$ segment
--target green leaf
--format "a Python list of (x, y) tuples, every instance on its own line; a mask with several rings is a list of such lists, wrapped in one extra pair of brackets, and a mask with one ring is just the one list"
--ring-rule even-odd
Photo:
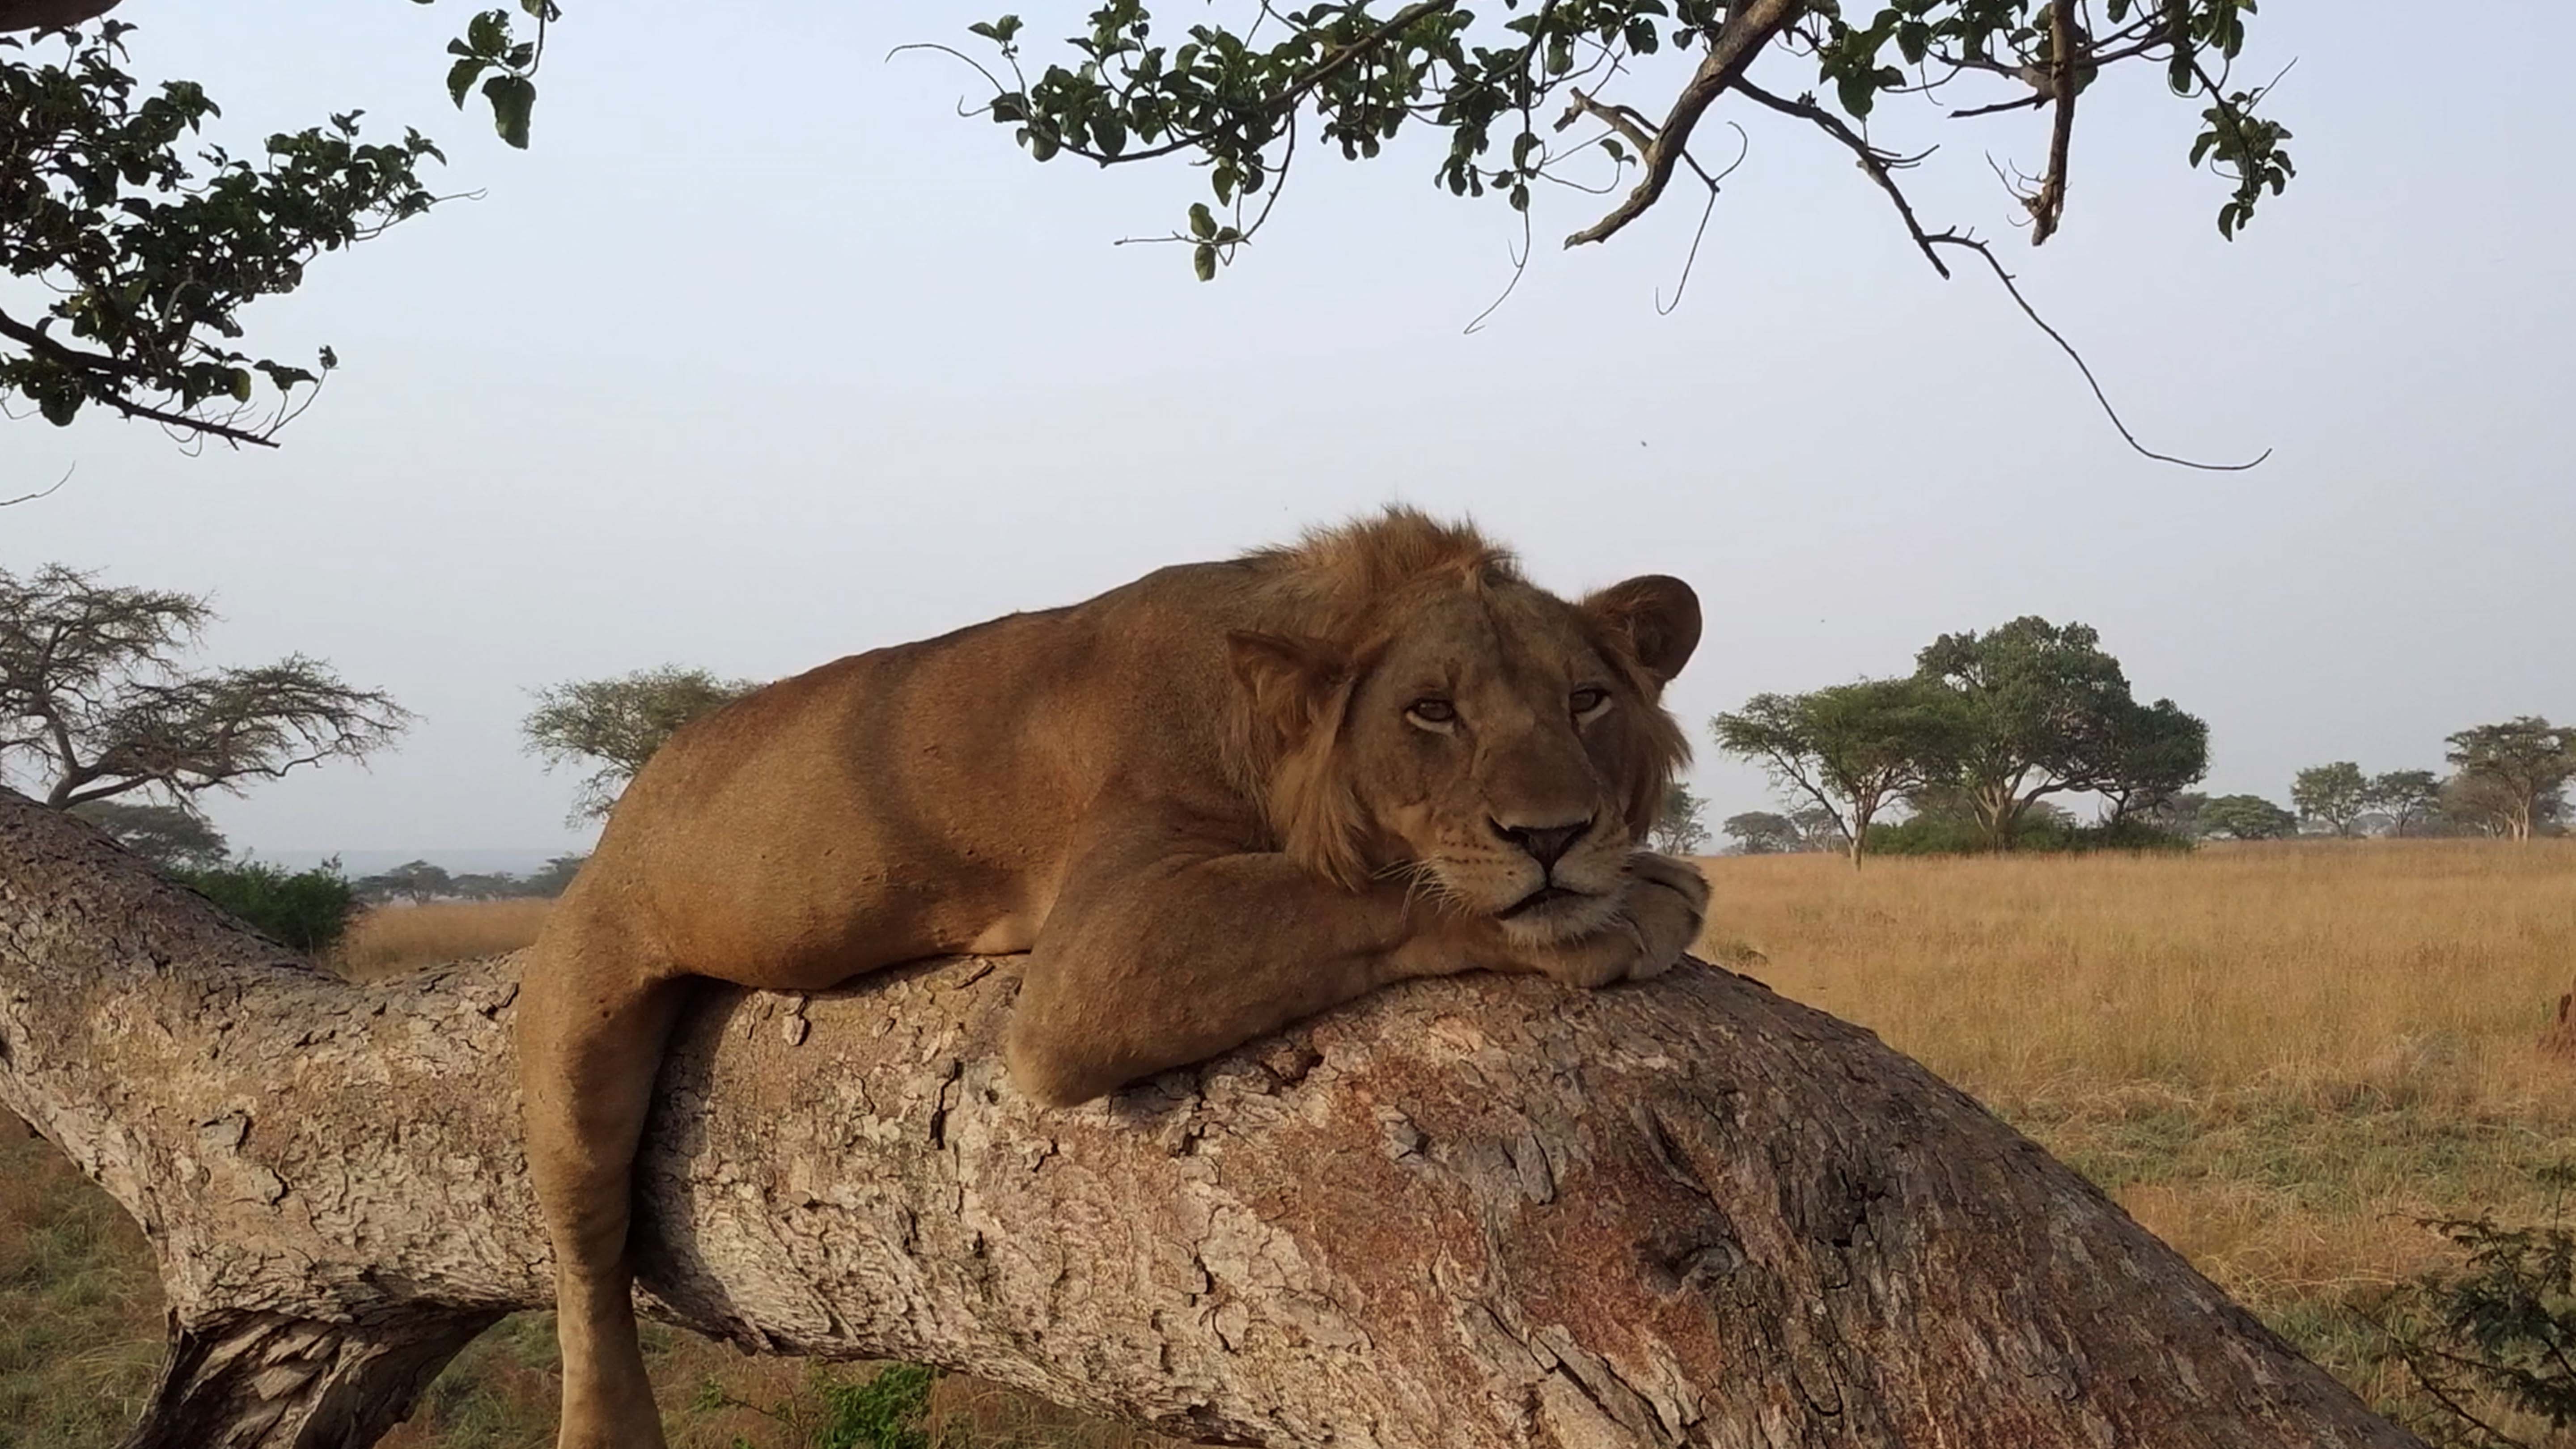
[(459, 60), (451, 67), (447, 82), (453, 103), (461, 110), (468, 92), (490, 63), (486, 60), (470, 56)]
[(230, 389), (232, 397), (239, 402), (248, 402), (252, 396), (253, 382), (252, 374), (246, 369), (236, 368), (231, 371)]
[(1211, 210), (1205, 203), (1193, 203), (1189, 210), (1190, 229), (1194, 236), (1203, 240), (1210, 238), (1215, 234), (1216, 226)]
[(1855, 73), (1845, 73), (1837, 78), (1838, 97), (1844, 109), (1855, 118), (1866, 118), (1872, 109), (1876, 91), (1875, 78), (1867, 70)]
[(467, 43), (477, 53), (497, 58), (507, 45), (509, 36), (509, 23), (506, 12), (496, 9), (479, 13), (469, 24), (466, 39)]
[(482, 87), (482, 92), (492, 105), (496, 129), (503, 140), (514, 148), (525, 149), (528, 144), (530, 118), (536, 92), (533, 82), (522, 76), (500, 75), (487, 80)]
[(1202, 282), (1212, 281), (1215, 275), (1217, 263), (1216, 247), (1206, 244), (1201, 244), (1193, 248), (1193, 267), (1198, 280)]

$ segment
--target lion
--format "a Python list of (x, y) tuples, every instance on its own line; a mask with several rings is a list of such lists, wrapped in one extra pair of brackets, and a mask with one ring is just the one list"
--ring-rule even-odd
[(1211, 1057), (1392, 981), (1480, 969), (1543, 974), (1585, 989), (1665, 972), (1698, 934), (1707, 890), (1693, 866), (1640, 848), (1688, 745), (1660, 699), (1702, 632), (1697, 595), (1671, 576), (1638, 576), (1572, 603), (1537, 587), (1474, 529), (1397, 509), (1230, 560), (1168, 567), (1087, 601), (845, 658), (760, 690), (682, 729), (637, 775), (531, 951), (516, 1017), (529, 1163), (556, 1257), (562, 1375), (559, 1449), (651, 1449), (664, 1443), (636, 1337), (627, 1254), (632, 1166), (665, 1044), (693, 977), (781, 991), (816, 991), (890, 965), (947, 954), (1027, 954), (1003, 1052), (1014, 1088), (1047, 1105), (1077, 1105), (1139, 1078)]

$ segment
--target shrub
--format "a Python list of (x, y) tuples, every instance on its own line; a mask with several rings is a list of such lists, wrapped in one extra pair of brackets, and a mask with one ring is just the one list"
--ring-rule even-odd
[[(2098, 851), (2190, 851), (2194, 842), (2180, 834), (2133, 820), (2109, 823), (2077, 824), (2053, 818), (2025, 820), (2015, 833), (2012, 848), (2018, 852), (2051, 853), (2084, 853)], [(1895, 855), (1974, 854), (1988, 849), (1974, 820), (1953, 814), (1926, 812), (1892, 825), (1872, 825), (1869, 840), (1870, 853)]]
[(335, 859), (309, 870), (291, 873), (278, 866), (254, 861), (171, 873), (173, 879), (189, 887), (275, 941), (306, 954), (319, 955), (336, 944), (347, 927), (355, 906), (355, 893)]

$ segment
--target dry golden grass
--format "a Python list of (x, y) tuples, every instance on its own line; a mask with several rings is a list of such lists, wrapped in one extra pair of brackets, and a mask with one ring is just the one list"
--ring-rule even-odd
[(460, 959), (512, 951), (532, 943), (553, 903), (542, 898), (479, 902), (448, 902), (414, 906), (394, 905), (371, 908), (354, 921), (333, 955), (341, 970), (354, 979), (375, 979)]
[(2549, 1219), (2559, 1205), (2536, 1171), (2576, 1158), (2576, 1071), (2534, 1049), (2550, 1008), (2576, 975), (2576, 842), (2408, 841), (2219, 846), (2192, 855), (1875, 859), (1859, 872), (1829, 856), (1704, 861), (1715, 889), (1707, 949), (1759, 951), (1751, 971), (1778, 991), (1864, 1025), (1988, 1103), (2111, 1192), (2142, 1222), (2368, 1395), (2389, 1403), (2404, 1386), (2357, 1317), (2386, 1288), (2450, 1257), (2421, 1218), (2492, 1211), (2507, 1222)]
[(1871, 1028), (1952, 1079), (1988, 1098), (2040, 1098), (2143, 1082), (2196, 1091), (2300, 1086), (2320, 1093), (2441, 1094), (2460, 1109), (2521, 1105), (2566, 1087), (2527, 1051), (2543, 1010), (2576, 972), (2576, 840), (2514, 844), (2480, 841), (2328, 842), (2214, 847), (2191, 855), (1876, 859), (1858, 873), (1831, 857), (1712, 859), (1714, 937), (1736, 937), (1768, 956), (1781, 990)]

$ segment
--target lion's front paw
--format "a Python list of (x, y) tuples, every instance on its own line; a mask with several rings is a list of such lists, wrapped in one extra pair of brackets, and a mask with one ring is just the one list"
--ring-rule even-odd
[(1638, 948), (1626, 978), (1643, 979), (1662, 974), (1676, 965), (1700, 935), (1706, 912), (1709, 891), (1703, 875), (1687, 861), (1641, 850), (1629, 859), (1629, 881), (1625, 894), (1625, 913), (1638, 938)]
[(1631, 857), (1619, 913), (1597, 932), (1552, 944), (1536, 952), (1529, 966), (1569, 985), (1588, 988), (1661, 975), (1677, 963), (1697, 938), (1705, 912), (1708, 888), (1697, 870), (1685, 861), (1640, 851)]

